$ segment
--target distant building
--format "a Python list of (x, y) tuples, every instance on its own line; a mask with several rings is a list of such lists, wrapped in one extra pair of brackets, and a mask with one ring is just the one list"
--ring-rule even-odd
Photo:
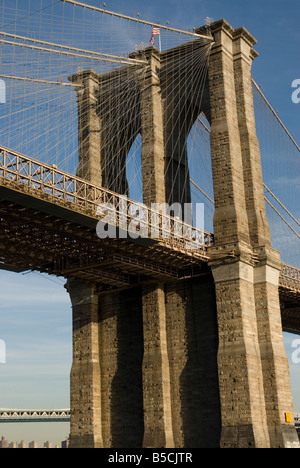
[(6, 441), (5, 437), (2, 437), (0, 443), (0, 448), (9, 448), (9, 444), (7, 440)]
[(23, 449), (27, 448), (27, 446), (24, 441), (21, 441), (19, 445), (18, 446), (19, 449)]
[(66, 440), (61, 442), (61, 447), (62, 449), (66, 449), (70, 447), (69, 446), (70, 440), (68, 439)]
[(12, 449), (17, 449), (18, 447), (18, 443), (16, 442), (12, 442), (9, 444), (9, 448)]
[(38, 448), (38, 443), (34, 441), (33, 441), (29, 443), (29, 449), (34, 449)]
[(53, 448), (53, 446), (52, 442), (47, 441), (47, 442), (44, 443), (44, 448), (49, 448), (47, 449), (52, 448)]

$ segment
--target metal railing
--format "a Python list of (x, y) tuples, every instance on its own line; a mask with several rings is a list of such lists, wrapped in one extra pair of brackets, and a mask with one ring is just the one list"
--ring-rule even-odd
[(280, 278), (280, 285), (286, 287), (288, 284), (288, 287), (295, 289), (300, 291), (300, 269), (291, 266), (283, 263)]
[(0, 185), (32, 196), (99, 220), (104, 219), (115, 226), (123, 233), (127, 232), (129, 237), (135, 236), (158, 240), (181, 250), (192, 251), (196, 254), (206, 255), (206, 248), (214, 244), (214, 235), (192, 226), (179, 219), (170, 216), (159, 210), (155, 210), (102, 187), (90, 183), (80, 178), (61, 171), (54, 165), (48, 165), (0, 146)]
[[(106, 189), (92, 184), (80, 178), (61, 171), (54, 165), (48, 165), (0, 146), (0, 185), (64, 207), (77, 213), (99, 220), (104, 219), (119, 229), (119, 234), (127, 232), (129, 237), (135, 235), (145, 238), (155, 239), (182, 251), (189, 252), (193, 255), (200, 255), (208, 260), (207, 253), (207, 247), (214, 245), (214, 234), (196, 228), (164, 213), (150, 208), (143, 204), (133, 201), (128, 198)], [(283, 264), (280, 279), (280, 286), (300, 291), (300, 270), (289, 265)]]

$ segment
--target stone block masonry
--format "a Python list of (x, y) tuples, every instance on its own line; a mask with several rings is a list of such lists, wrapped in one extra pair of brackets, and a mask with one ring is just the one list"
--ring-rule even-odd
[[(71, 386), (72, 394), (71, 436), (70, 447), (138, 448), (183, 447), (218, 447), (220, 435), (220, 417), (217, 360), (217, 328), (215, 308), (215, 296), (212, 278), (208, 277), (164, 285), (159, 284), (101, 296), (92, 295), (93, 288), (88, 288), (83, 284), (70, 282), (68, 288), (72, 299), (74, 315), (74, 351)], [(94, 309), (94, 324), (90, 317)], [(84, 293), (87, 301), (82, 302)]]
[(260, 153), (256, 135), (251, 82), (251, 62), (257, 55), (253, 48), (256, 41), (244, 28), (234, 30), (226, 21), (222, 20), (210, 25), (215, 42), (212, 49), (209, 70), (209, 81), (211, 105), (211, 148), (216, 210), (214, 220), (215, 246), (209, 250), (211, 267), (215, 282), (218, 317), (219, 339), (218, 364), (222, 421), (221, 447), (290, 447), (299, 445), (294, 426), (286, 422), (285, 414), (293, 412), (288, 362), (283, 344), (278, 282), (281, 265), (279, 254), (271, 248), (270, 233), (265, 211)]

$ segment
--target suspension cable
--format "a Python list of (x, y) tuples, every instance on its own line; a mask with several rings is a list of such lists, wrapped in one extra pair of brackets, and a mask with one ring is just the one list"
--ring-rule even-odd
[(277, 113), (272, 106), (263, 93), (261, 89), (254, 80), (252, 77), (252, 82), (263, 99), (276, 118), (287, 134), (291, 140), (298, 150), (299, 151), (300, 151), (300, 147), (299, 146), (293, 137), (284, 124), (279, 117)]
[(295, 230), (288, 222), (280, 213), (269, 200), (265, 197), (266, 202), (270, 205), (270, 206), (276, 213), (284, 222), (292, 231), (299, 239), (300, 237), (300, 236)]
[(299, 227), (300, 225), (300, 223), (289, 211), (275, 195), (265, 184), (263, 184), (265, 188), (277, 202), (286, 212), (293, 220)]
[(129, 21), (133, 21), (133, 22), (160, 28), (166, 30), (176, 32), (182, 34), (189, 35), (195, 37), (208, 39), (212, 41), (214, 40), (213, 37), (199, 34), (194, 32), (186, 31), (170, 27), (171, 26), (165, 26), (160, 24), (140, 19), (141, 18), (136, 18), (111, 11), (106, 10), (105, 8), (101, 8), (90, 5), (80, 2), (73, 0), (61, 0), (64, 2), (85, 8), (100, 12), (103, 14), (107, 14), (111, 16), (115, 16)]

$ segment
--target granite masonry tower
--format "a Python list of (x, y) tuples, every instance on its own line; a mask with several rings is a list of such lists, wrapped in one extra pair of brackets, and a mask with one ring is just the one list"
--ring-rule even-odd
[[(145, 204), (171, 202), (190, 202), (189, 185), (185, 183), (189, 175), (186, 142), (192, 125), (176, 125), (169, 122), (182, 122), (192, 107), (193, 113), (188, 121), (192, 124), (202, 111), (211, 125), (211, 151), (215, 205), (214, 225), (215, 245), (208, 250), (210, 260), (205, 274), (188, 280), (163, 283), (142, 283), (136, 287), (99, 295), (95, 293), (97, 285), (70, 281), (68, 286), (73, 308), (73, 364), (71, 374), (71, 447), (141, 448), (192, 448), (203, 447), (246, 448), (297, 447), (298, 437), (289, 417), (293, 412), (288, 362), (283, 343), (278, 286), (281, 262), (279, 253), (272, 249), (265, 207), (260, 151), (255, 129), (251, 75), (252, 60), (258, 55), (253, 48), (257, 41), (243, 28), (233, 29), (224, 19), (209, 25), (213, 38), (201, 104), (197, 104), (197, 83), (184, 81), (177, 105), (172, 107), (169, 77), (174, 66), (174, 58), (203, 46), (200, 40), (161, 53), (152, 46), (131, 56), (148, 61), (145, 67), (130, 65), (101, 76), (90, 70), (79, 73), (70, 79), (82, 86), (78, 92), (80, 157), (77, 175), (118, 193), (127, 193), (126, 157), (133, 142), (140, 132), (142, 137), (143, 200)], [(114, 93), (121, 95), (122, 119), (118, 119), (106, 103), (114, 101)], [(122, 141), (117, 163), (114, 156), (118, 142)], [(120, 94), (122, 76), (126, 76), (126, 85)], [(207, 33), (205, 26), (195, 32)], [(187, 101), (193, 101), (193, 106), (187, 106)]]

